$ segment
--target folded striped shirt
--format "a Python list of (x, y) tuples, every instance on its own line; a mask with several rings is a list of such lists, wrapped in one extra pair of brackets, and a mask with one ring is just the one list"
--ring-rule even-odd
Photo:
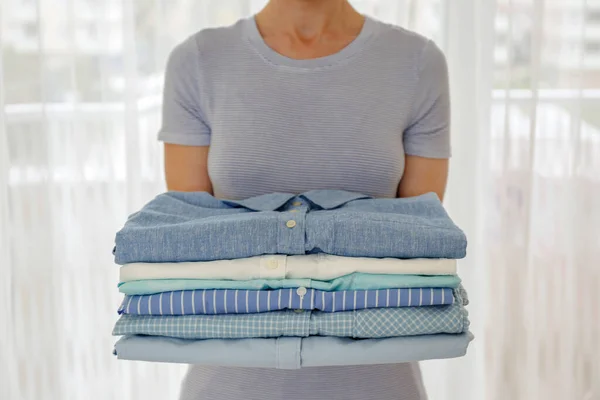
[(446, 333), (461, 333), (467, 331), (469, 324), (467, 312), (457, 297), (457, 302), (448, 306), (384, 308), (330, 313), (315, 311), (275, 311), (266, 313), (244, 314), (167, 316), (122, 315), (117, 322), (112, 335), (143, 335), (162, 336), (186, 339), (222, 339), (292, 337), (325, 336), (360, 338), (378, 338)]
[(347, 291), (337, 292), (328, 292), (301, 287), (277, 290), (202, 290), (174, 291), (152, 295), (126, 296), (119, 310), (119, 314), (146, 315), (186, 315), (209, 314), (243, 314), (276, 311), (289, 309), (310, 310), (319, 310), (325, 312), (337, 312), (376, 308), (385, 308), (445, 305), (453, 304), (454, 300), (452, 289), (446, 288), (419, 288)]

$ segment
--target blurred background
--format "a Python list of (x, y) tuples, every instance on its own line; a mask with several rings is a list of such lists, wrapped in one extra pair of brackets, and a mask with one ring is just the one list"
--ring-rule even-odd
[[(118, 272), (111, 255), (114, 235), (131, 213), (164, 189), (161, 145), (155, 140), (160, 121), (161, 94), (166, 57), (176, 44), (202, 28), (230, 24), (259, 10), (267, 0), (0, 0), (0, 399), (5, 400), (129, 400), (176, 399), (185, 366), (116, 361), (111, 353), (114, 340), (110, 335), (120, 297), (116, 289)], [(435, 40), (447, 55), (452, 86), (454, 155), (446, 204), (451, 216), (469, 235), (469, 256), (458, 265), (471, 298), (470, 313), (475, 339), (466, 358), (422, 363), (431, 400), (600, 400), (600, 58), (600, 0), (354, 0), (357, 9), (376, 18), (414, 30)]]

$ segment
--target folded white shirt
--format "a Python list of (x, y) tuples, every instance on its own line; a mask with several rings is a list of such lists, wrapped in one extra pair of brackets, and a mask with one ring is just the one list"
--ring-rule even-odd
[(283, 279), (312, 279), (325, 281), (341, 277), (353, 273), (384, 274), (437, 275), (456, 275), (456, 259), (406, 259), (384, 258), (346, 257), (320, 253), (308, 255), (266, 255), (240, 259), (199, 262), (159, 263), (133, 263), (123, 265), (120, 269), (120, 281), (125, 282), (137, 280), (160, 279), (203, 279), (226, 280)]

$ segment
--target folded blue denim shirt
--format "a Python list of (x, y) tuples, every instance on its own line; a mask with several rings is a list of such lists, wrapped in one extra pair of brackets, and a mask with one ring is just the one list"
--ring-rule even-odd
[(450, 219), (434, 192), (411, 198), (373, 198), (360, 194), (336, 190), (315, 190), (298, 195), (277, 193), (259, 196), (240, 201), (220, 200), (205, 192), (169, 192), (158, 196), (129, 218), (124, 227), (116, 234), (115, 263), (206, 261), (242, 258), (267, 254), (303, 254), (324, 253), (349, 257), (440, 258), (460, 259), (466, 256), (466, 236)]

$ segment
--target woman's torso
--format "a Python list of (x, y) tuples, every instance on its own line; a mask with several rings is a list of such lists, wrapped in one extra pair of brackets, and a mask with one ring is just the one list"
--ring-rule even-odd
[(407, 364), (336, 367), (314, 367), (296, 370), (261, 369), (191, 366), (182, 385), (181, 400), (286, 400), (290, 399), (307, 400), (423, 400), (427, 399), (422, 382), (418, 363), (405, 363)]
[[(293, 60), (274, 53), (261, 39), (253, 19), (245, 19), (230, 27), (202, 31), (179, 46), (176, 52), (194, 63), (192, 84), (197, 91), (192, 94), (197, 114), (205, 122), (205, 135), (210, 135), (209, 173), (216, 197), (238, 199), (273, 192), (298, 193), (313, 189), (340, 189), (368, 194), (377, 197), (394, 197), (404, 170), (405, 138), (415, 111), (415, 97), (419, 88), (419, 69), (428, 41), (418, 35), (367, 18), (363, 31), (350, 45), (335, 55), (313, 60)], [(229, 400), (246, 399), (279, 400), (283, 398), (353, 400), (421, 400), (426, 398), (417, 364), (309, 368), (295, 371), (194, 366), (190, 370), (182, 386), (182, 400)], [(166, 142), (169, 138), (169, 128), (160, 133)], [(192, 138), (188, 144), (204, 143)]]

